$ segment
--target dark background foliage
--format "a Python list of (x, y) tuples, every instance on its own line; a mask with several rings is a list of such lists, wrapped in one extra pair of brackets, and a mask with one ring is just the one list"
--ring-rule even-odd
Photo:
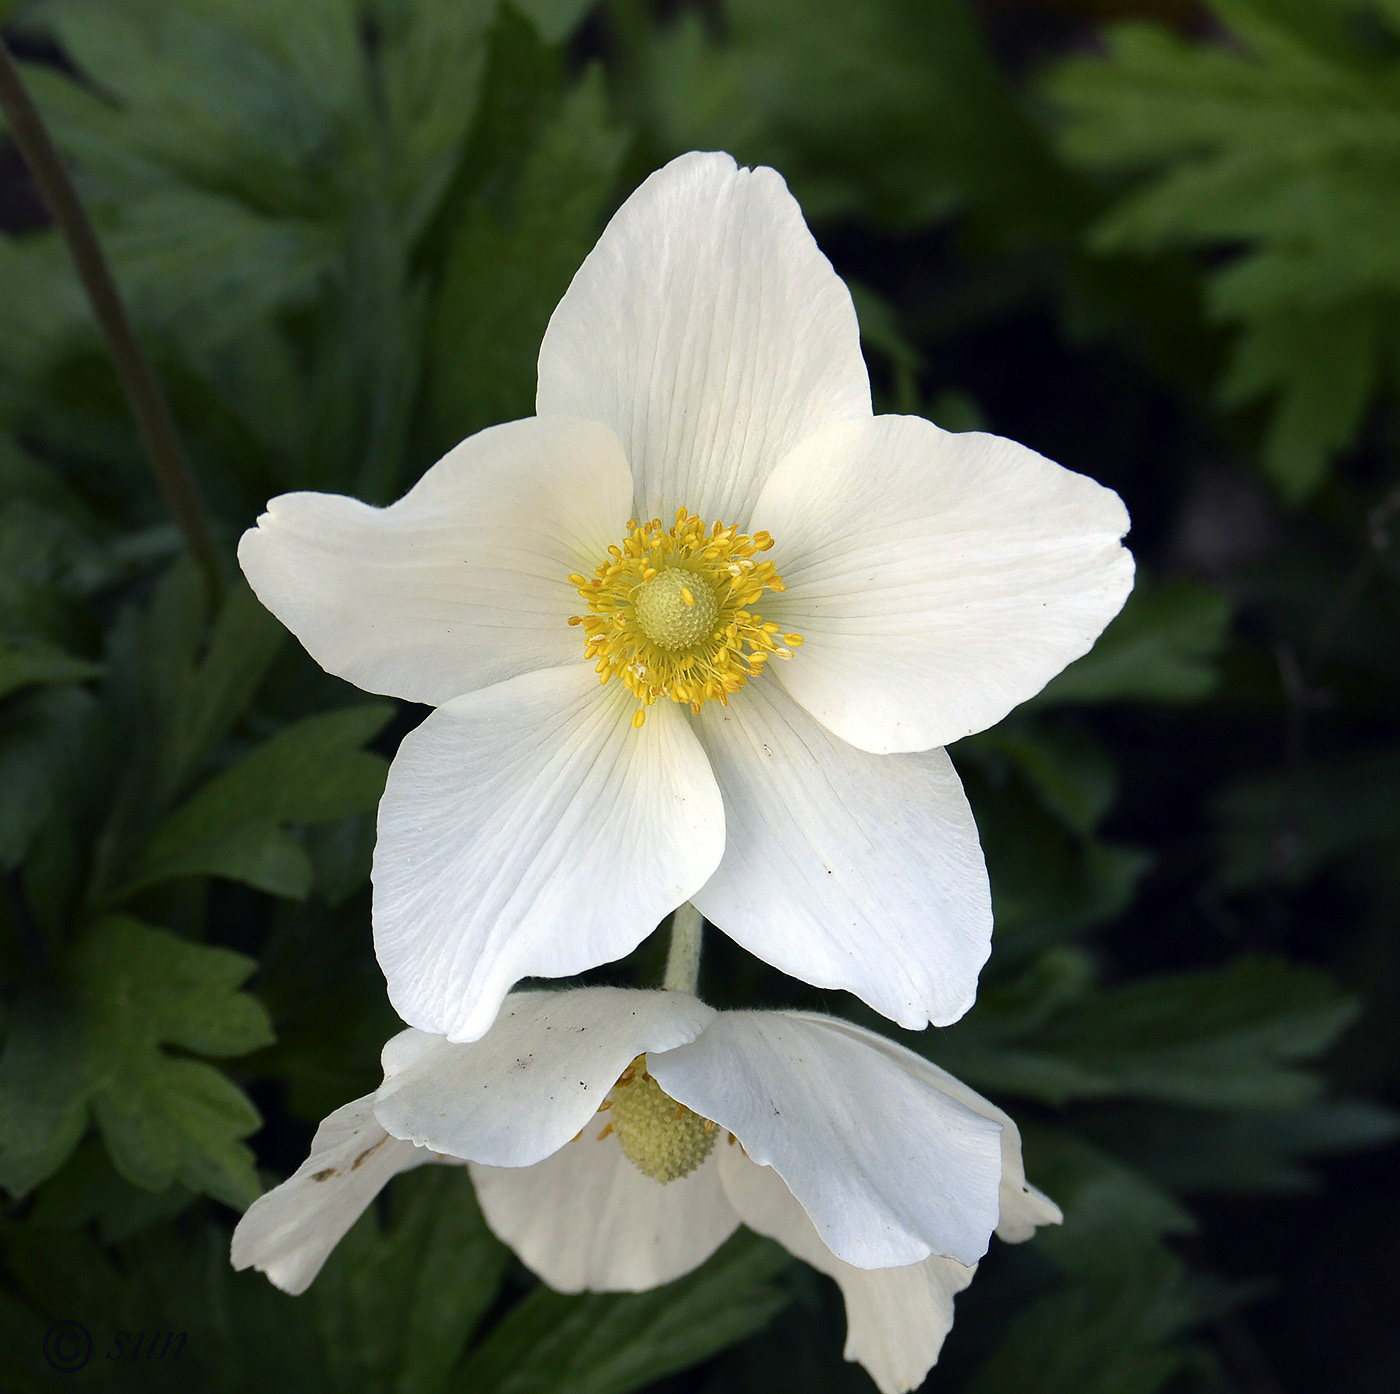
[[(1400, 2), (1391, 0), (765, 0), (649, 4), (628, 0), (8, 0), (6, 35), (86, 199), (179, 422), (230, 570), (227, 596), (212, 604), (166, 516), (80, 289), (17, 154), (0, 143), (0, 1005), (0, 1382), (17, 1392), (53, 1388), (402, 1391), (863, 1390), (869, 1380), (840, 1359), (840, 1298), (827, 1282), (744, 1233), (690, 1278), (647, 1295), (565, 1297), (542, 1291), (484, 1230), (463, 1174), (400, 1177), (299, 1300), (226, 1265), (235, 1212), (300, 1162), (317, 1119), (377, 1083), (378, 1047), (395, 1028), (369, 944), (367, 865), (386, 760), (420, 713), (374, 701), (319, 672), (236, 582), (231, 547), (271, 493), (311, 486), (387, 502), (464, 433), (532, 411), (534, 354), (550, 311), (611, 210), (648, 171), (684, 148), (721, 148), (782, 170), (856, 299), (880, 408), (1009, 435), (1120, 490), (1132, 513), (1139, 588), (1097, 648), (996, 729), (955, 746), (992, 869), (998, 932), (977, 1006), (957, 1027), (902, 1038), (1006, 1106), (1024, 1125), (1028, 1172), (1065, 1207), (1066, 1226), (986, 1259), (928, 1387), (978, 1394), (1385, 1394), (1400, 1384), (1394, 1107), (1400, 1087), (1400, 734), (1400, 504), (1396, 404), (1400, 239)], [(859, 1003), (785, 980), (712, 934), (701, 989), (716, 1004), (817, 1005), (878, 1026)], [(92, 1330), (95, 1359), (68, 1376), (44, 1362), (44, 1334), (64, 1319)], [(107, 1358), (121, 1332), (186, 1331), (180, 1360)], [(659, 980), (664, 934), (595, 978), (649, 985)]]

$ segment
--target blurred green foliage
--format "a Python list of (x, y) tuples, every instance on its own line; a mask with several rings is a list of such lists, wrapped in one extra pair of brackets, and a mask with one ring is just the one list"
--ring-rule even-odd
[[(1120, 487), (1138, 519), (1143, 579), (1098, 646), (998, 728), (955, 746), (992, 871), (998, 939), (976, 1008), (953, 1029), (904, 1038), (1024, 1119), (1028, 1174), (1064, 1206), (1066, 1226), (985, 1261), (932, 1381), (971, 1394), (1146, 1394), (1237, 1389), (1235, 1322), (1259, 1290), (1213, 1270), (1197, 1198), (1306, 1192), (1321, 1160), (1387, 1141), (1400, 1065), (1386, 1016), (1400, 1006), (1394, 705), (1400, 697), (1400, 580), (1391, 546), (1400, 147), (1400, 7), (1387, 0), (1212, 0), (1213, 25), (1194, 31), (1136, 20), (1026, 81), (962, 0), (742, 0), (653, 7), (625, 0), (31, 0), (9, 16), (27, 79), (73, 169), (167, 390), (226, 550), (272, 493), (308, 486), (389, 500), (461, 435), (532, 410), (535, 351), (549, 314), (609, 212), (644, 173), (686, 147), (720, 147), (782, 170), (854, 291), (881, 405), (1014, 434), (1062, 384), (1016, 373), (1003, 348), (1030, 325), (1059, 362), (1092, 358), (1127, 402), (1190, 424), (1125, 456), (1082, 409), (1064, 459)], [(836, 1290), (745, 1233), (694, 1274), (653, 1294), (565, 1297), (537, 1288), (485, 1230), (463, 1171), (401, 1176), (299, 1300), (227, 1265), (230, 1211), (298, 1164), (315, 1120), (376, 1083), (378, 1046), (396, 1028), (370, 948), (367, 883), (375, 806), (395, 742), (415, 719), (316, 670), (240, 585), (212, 608), (161, 509), (112, 369), (53, 232), (0, 235), (0, 1181), (10, 1201), (0, 1220), (0, 1379), (17, 1391), (51, 1388), (40, 1347), (49, 1322), (189, 1332), (182, 1363), (110, 1364), (107, 1387), (622, 1394), (707, 1360), (692, 1390), (869, 1389), (841, 1359)], [(719, 1005), (824, 1003), (719, 943), (706, 958), (704, 990)], [(1213, 552), (1180, 540), (1206, 521), (1199, 485), (1223, 477), (1250, 502), (1217, 522)], [(599, 977), (654, 982), (652, 944)]]
[(1268, 399), (1272, 414), (1262, 451), (1263, 462), (1287, 497), (1302, 498), (1316, 491), (1333, 456), (1350, 446), (1377, 391), (1393, 395), (1400, 310), (1400, 256), (1391, 233), (1400, 211), (1400, 10), (1390, 0), (1219, 0), (1210, 7), (1237, 40), (1235, 48), (1192, 43), (1152, 25), (1125, 23), (1108, 31), (1108, 58), (1071, 63), (1059, 71), (1050, 89), (1071, 115), (1063, 146), (1077, 166), (1116, 173), (1133, 181), (1091, 232), (1091, 246), (1102, 251), (1156, 252), (1166, 248), (1232, 247), (1237, 253), (1206, 278), (1210, 315), (1238, 330), (1219, 392), (1226, 405)]

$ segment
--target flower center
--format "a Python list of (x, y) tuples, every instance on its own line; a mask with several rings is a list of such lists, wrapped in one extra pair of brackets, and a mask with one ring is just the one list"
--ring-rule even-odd
[(632, 725), (642, 726), (646, 708), (661, 698), (689, 704), (696, 715), (705, 701), (716, 700), (726, 705), (730, 696), (760, 674), (771, 655), (787, 659), (802, 642), (800, 634), (778, 634), (779, 627), (750, 608), (765, 592), (785, 589), (773, 563), (755, 559), (774, 545), (770, 534), (745, 535), (717, 520), (708, 529), (699, 517), (680, 507), (669, 530), (656, 518), (644, 525), (629, 519), (627, 538), (613, 547), (591, 580), (575, 573), (568, 578), (588, 604), (589, 615), (571, 616), (568, 623), (585, 628), (585, 657), (594, 659), (603, 684), (618, 675), (640, 703)]
[(636, 617), (647, 637), (660, 648), (670, 651), (686, 650), (693, 647), (713, 631), (720, 609), (713, 587), (702, 577), (687, 570), (668, 568), (637, 588), (633, 600)]
[(713, 1148), (717, 1137), (715, 1125), (669, 1097), (646, 1071), (646, 1054), (639, 1055), (620, 1076), (605, 1107), (611, 1108), (610, 1120), (598, 1139), (615, 1132), (624, 1155), (644, 1174), (663, 1184), (690, 1174), (701, 1165)]

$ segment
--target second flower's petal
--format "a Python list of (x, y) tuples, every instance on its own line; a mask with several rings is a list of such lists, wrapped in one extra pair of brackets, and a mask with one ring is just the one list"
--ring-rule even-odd
[(464, 441), (428, 471), (402, 499), (384, 509), (331, 493), (295, 493), (277, 497), (239, 543), (239, 561), (258, 598), (293, 632), (322, 667), (367, 690), (434, 705), (522, 672), (577, 662), (583, 639), (566, 621), (582, 607), (568, 574), (591, 574), (627, 520), (633, 491), (630, 472), (615, 433), (594, 421), (528, 419), (491, 428)]
[(558, 1291), (641, 1291), (673, 1280), (699, 1266), (738, 1226), (738, 1218), (724, 1195), (714, 1152), (694, 1173), (663, 1185), (642, 1174), (623, 1154), (614, 1135), (597, 1140), (605, 1115), (591, 1120), (584, 1135), (544, 1161), (527, 1168), (494, 1168), (472, 1164), (471, 1171), (487, 1225), (547, 1284)]
[(690, 152), (650, 176), (624, 203), (584, 262), (550, 321), (539, 353), (538, 412), (606, 421), (620, 436), (636, 480), (636, 507), (642, 519), (657, 516), (669, 523), (683, 504), (707, 520), (744, 525), (766, 475), (792, 446), (825, 423), (871, 416), (869, 385), (851, 296), (819, 250), (782, 178), (770, 168), (742, 169), (726, 154)]
[(983, 1254), (997, 1221), (1001, 1126), (959, 1103), (877, 1051), (816, 1019), (775, 1012), (732, 1012), (719, 1015), (696, 1040), (668, 1052), (648, 1055), (648, 1069), (666, 1094), (735, 1134), (754, 1163), (773, 1167), (810, 1216), (826, 1246), (843, 1261), (865, 1268), (906, 1265), (937, 1253), (973, 1265)]
[(374, 939), (393, 1005), (407, 1023), (454, 1040), (475, 1040), (488, 1030), (507, 991), (521, 976), (568, 976), (623, 956), (702, 885), (719, 861), (724, 843), (723, 806), (704, 752), (674, 704), (658, 702), (639, 731), (630, 724), (635, 702), (619, 682), (601, 688), (591, 666), (577, 665), (525, 675), (455, 700), (432, 713), (399, 747), (380, 807), (374, 863)]
[(982, 433), (951, 434), (917, 417), (887, 417), (831, 426), (797, 446), (772, 473), (755, 510), (751, 526), (770, 531), (778, 543), (771, 555), (788, 589), (763, 611), (806, 641), (797, 659), (780, 666), (781, 680), (798, 701), (840, 736), (867, 751), (916, 751), (949, 743), (993, 724), (1088, 650), (1133, 586), (1133, 560), (1119, 542), (1130, 523), (1116, 493), (1009, 440)]
[(310, 1155), (293, 1176), (255, 1201), (239, 1222), (232, 1238), (231, 1258), (234, 1269), (257, 1268), (280, 1289), (294, 1295), (306, 1290), (336, 1245), (393, 1175), (429, 1162), (458, 1162), (388, 1135), (372, 1114), (373, 1095), (342, 1106), (323, 1121), (313, 1140)]
[(826, 1025), (874, 1048), (965, 1107), (1001, 1125), (1002, 1163), (997, 1234), (1004, 1242), (1019, 1243), (1031, 1238), (1037, 1226), (1062, 1223), (1060, 1207), (1025, 1179), (1020, 1133), (1010, 1116), (961, 1081), (926, 1058), (877, 1033), (837, 1018), (805, 1013), (791, 1013), (797, 1017)]
[(863, 1364), (882, 1394), (898, 1394), (918, 1387), (935, 1361), (954, 1320), (953, 1297), (970, 1283), (976, 1269), (947, 1258), (931, 1257), (917, 1264), (871, 1270), (855, 1267), (836, 1258), (822, 1243), (810, 1220), (773, 1169), (757, 1166), (740, 1155), (726, 1154), (720, 1166), (726, 1194), (746, 1226), (783, 1244), (787, 1250), (837, 1281), (844, 1297), (848, 1326), (844, 1357)]
[(382, 1055), (385, 1077), (374, 1104), (377, 1118), (394, 1136), (475, 1161), (508, 1168), (527, 1167), (557, 1151), (590, 1120), (626, 1066), (641, 1052), (668, 1049), (695, 1038), (715, 1016), (714, 1010), (686, 993), (596, 987), (571, 990), (515, 993), (508, 997), (490, 1030), (474, 1043), (451, 1043), (441, 1036), (410, 1029), (387, 1042)]
[(895, 756), (873, 756), (839, 740), (765, 677), (738, 694), (727, 708), (708, 702), (695, 722), (724, 795), (727, 835), (721, 866), (693, 900), (706, 916), (749, 951), (792, 976), (817, 986), (850, 990), (877, 1010), (910, 1029), (956, 1021), (975, 999), (977, 976), (990, 951), (992, 920), (989, 886), (976, 828), (957, 776), (943, 750)]

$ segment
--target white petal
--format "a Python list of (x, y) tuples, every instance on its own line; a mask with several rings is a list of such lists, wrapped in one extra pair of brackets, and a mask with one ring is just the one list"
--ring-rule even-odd
[(1039, 1225), (1063, 1223), (1062, 1213), (1056, 1204), (1026, 1180), (1022, 1158), (1020, 1133), (1010, 1116), (936, 1064), (881, 1035), (836, 1018), (806, 1013), (791, 1013), (799, 1018), (824, 1023), (859, 1041), (868, 1043), (891, 1059), (969, 1109), (1000, 1124), (1002, 1159), (997, 1236), (1005, 1242), (1018, 1243), (1030, 1239)]
[(563, 977), (623, 956), (702, 885), (720, 859), (724, 840), (722, 803), (703, 751), (684, 718), (670, 702), (655, 705), (640, 731), (630, 725), (635, 703), (619, 681), (601, 687), (590, 665), (534, 672), (452, 701), (431, 714), (400, 746), (381, 802), (373, 870), (375, 942), (392, 1003), (405, 1022), (455, 1040), (475, 1040), (487, 1031), (508, 989), (523, 976)]
[(1119, 542), (1130, 522), (1116, 493), (1011, 441), (982, 433), (951, 434), (919, 418), (888, 416), (829, 427), (794, 448), (767, 480), (751, 525), (771, 532), (777, 543), (770, 554), (787, 586), (786, 594), (763, 605), (764, 616), (802, 634), (806, 643), (792, 662), (775, 666), (792, 695), (839, 736), (867, 751), (927, 750), (989, 727), (1089, 648), (1132, 589), (1133, 560)]
[(895, 756), (873, 756), (836, 739), (765, 676), (736, 695), (727, 709), (708, 702), (694, 722), (724, 796), (727, 837), (721, 866), (693, 900), (706, 916), (744, 947), (774, 966), (815, 986), (850, 990), (883, 1014), (911, 1029), (956, 1021), (975, 999), (977, 976), (990, 951), (992, 920), (989, 886), (976, 828), (956, 773), (943, 750)]
[(615, 433), (593, 421), (528, 419), (493, 427), (464, 441), (430, 469), (405, 497), (383, 510), (337, 494), (297, 493), (277, 497), (239, 544), (239, 560), (258, 598), (293, 632), (322, 667), (367, 690), (434, 705), (520, 673), (578, 662), (584, 639), (567, 622), (583, 605), (567, 575), (591, 574), (627, 523), (633, 483)]
[(561, 1149), (592, 1117), (623, 1070), (641, 1052), (667, 1049), (695, 1038), (715, 1015), (714, 1010), (685, 993), (599, 987), (511, 994), (490, 1030), (478, 1042), (454, 1044), (442, 1037), (410, 1029), (387, 1042), (382, 1055), (385, 1079), (376, 1097), (375, 1112), (381, 1124), (395, 1136), (464, 1158), (501, 1167), (526, 1167)]
[(306, 1290), (335, 1246), (393, 1175), (429, 1162), (458, 1162), (389, 1136), (376, 1121), (371, 1110), (373, 1095), (343, 1105), (322, 1122), (313, 1141), (310, 1155), (293, 1176), (255, 1201), (238, 1223), (232, 1239), (231, 1258), (234, 1269), (258, 1268), (280, 1289), (294, 1295)]
[(598, 1141), (605, 1115), (592, 1119), (584, 1135), (534, 1167), (507, 1169), (471, 1165), (479, 1200), (489, 1227), (556, 1291), (641, 1291), (678, 1278), (701, 1264), (736, 1229), (739, 1220), (723, 1194), (714, 1152), (693, 1174), (663, 1185), (642, 1174), (622, 1153), (614, 1134)]
[(783, 1244), (790, 1252), (836, 1280), (845, 1298), (848, 1327), (844, 1356), (863, 1365), (883, 1394), (917, 1389), (934, 1363), (953, 1322), (953, 1296), (969, 1284), (976, 1269), (939, 1256), (911, 1265), (870, 1270), (855, 1267), (836, 1258), (822, 1243), (806, 1214), (774, 1171), (727, 1153), (720, 1166), (726, 1193), (746, 1226)]
[(691, 152), (647, 178), (615, 215), (552, 316), (540, 350), (537, 408), (541, 415), (563, 414), (607, 422), (621, 438), (635, 478), (637, 514), (670, 522), (679, 506), (743, 527), (767, 474), (796, 443), (826, 423), (871, 416), (868, 376), (860, 350), (858, 324), (849, 293), (817, 247), (781, 177), (772, 169), (738, 170), (729, 155)]
[(776, 1012), (732, 1012), (720, 1014), (696, 1040), (665, 1053), (648, 1055), (648, 1068), (666, 1094), (734, 1133), (754, 1163), (773, 1167), (813, 1221), (825, 1245), (846, 1262), (866, 1268), (911, 1264), (937, 1253), (972, 1265), (982, 1256), (997, 1219), (997, 1191), (1001, 1169), (1000, 1126), (959, 1103), (861, 1041), (826, 1026), (823, 1020)]

